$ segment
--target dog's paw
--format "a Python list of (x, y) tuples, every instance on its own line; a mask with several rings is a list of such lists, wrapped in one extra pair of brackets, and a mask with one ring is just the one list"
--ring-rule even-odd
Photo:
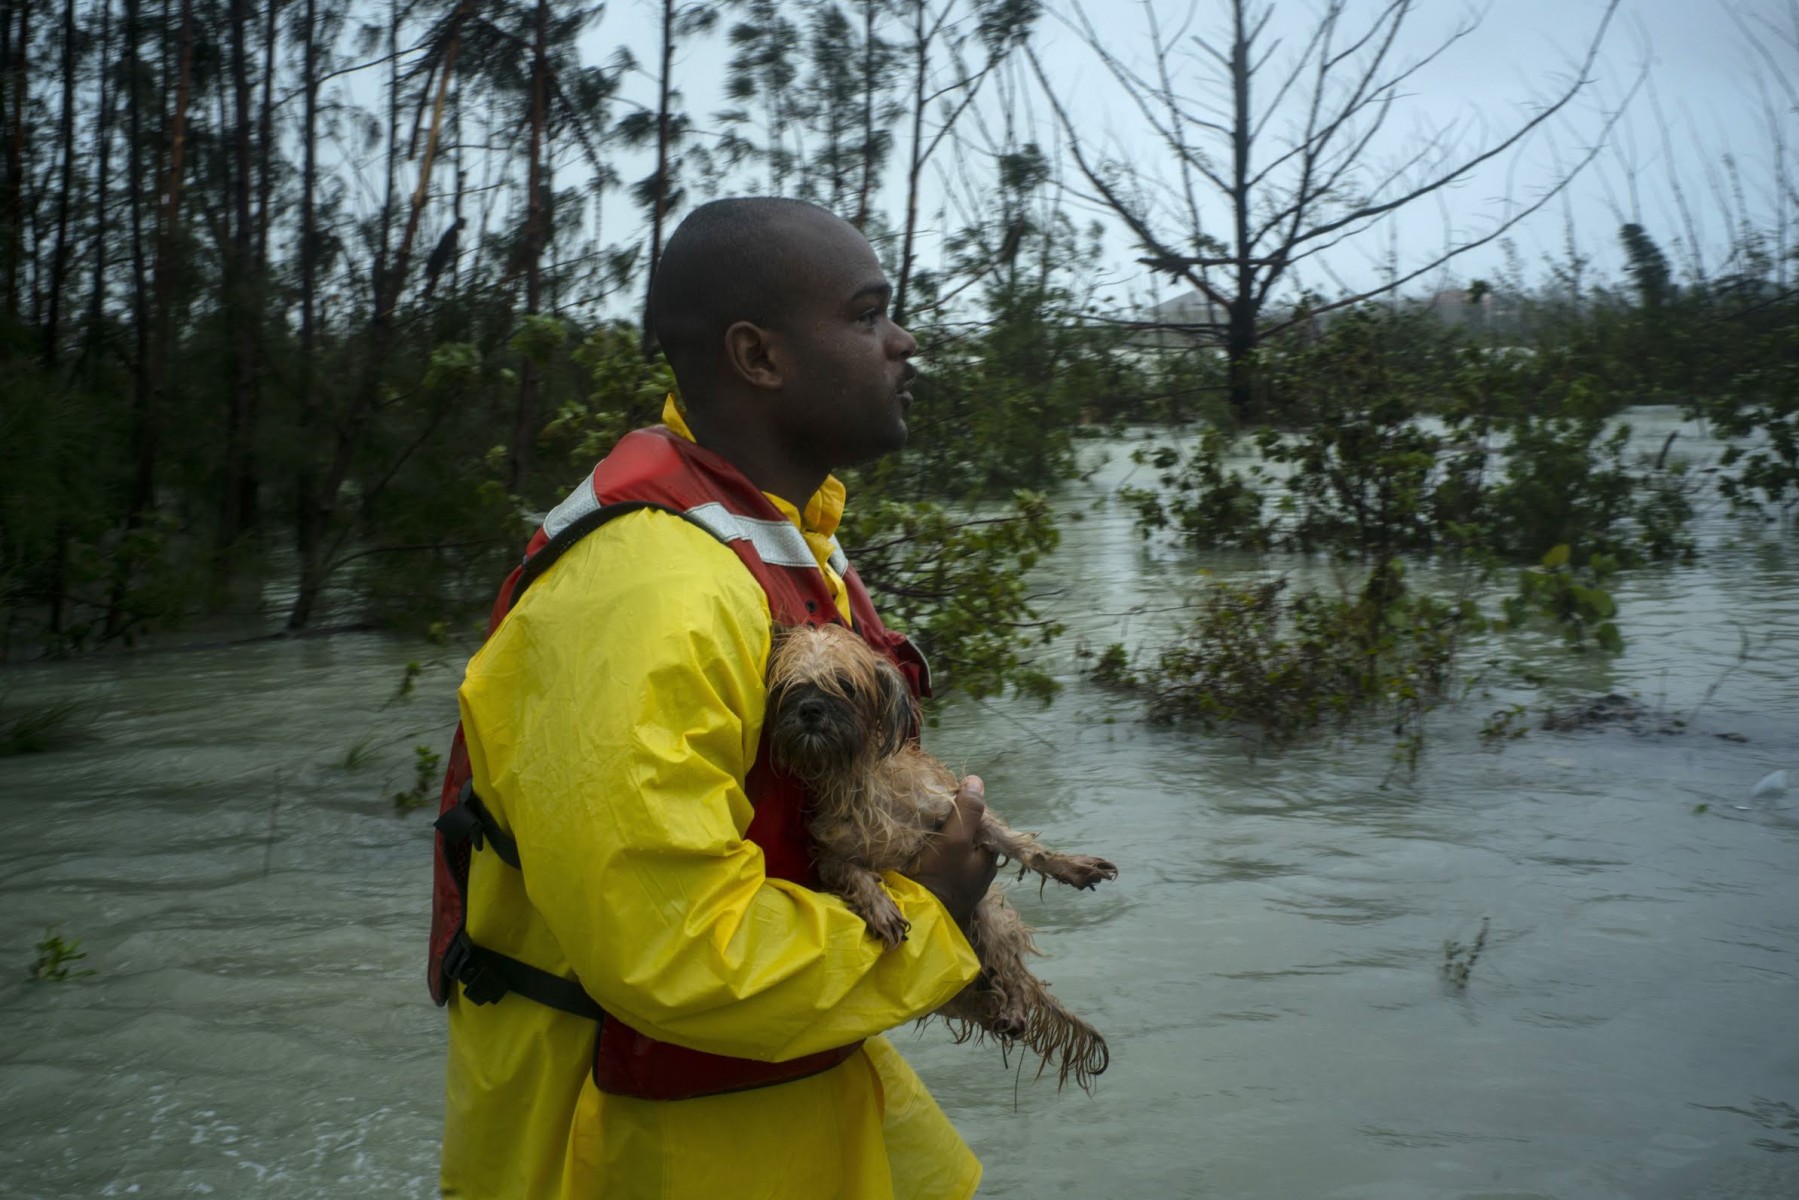
[(1000, 1007), (993, 1019), (990, 1028), (992, 1033), (1008, 1042), (1023, 1040), (1029, 1030), (1029, 1012), (1021, 999), (1007, 999)]
[(1092, 889), (1101, 881), (1116, 880), (1118, 873), (1116, 866), (1108, 860), (1096, 856), (1082, 855), (1064, 855), (1053, 865), (1049, 873), (1059, 881), (1079, 889)]
[(876, 906), (872, 911), (861, 913), (871, 934), (881, 939), (890, 950), (907, 940), (911, 923), (905, 919), (896, 905), (890, 902)]

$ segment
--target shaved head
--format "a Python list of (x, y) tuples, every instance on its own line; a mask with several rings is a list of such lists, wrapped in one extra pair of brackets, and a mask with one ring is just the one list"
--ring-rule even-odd
[(693, 210), (674, 232), (654, 272), (649, 297), (649, 326), (674, 371), (690, 431), (701, 446), (720, 454), (761, 487), (802, 508), (832, 469), (868, 462), (904, 447), (916, 340), (890, 317), (891, 286), (869, 241), (850, 223), (818, 205), (790, 199), (745, 198), (714, 201)]
[(704, 398), (712, 389), (721, 358), (725, 330), (744, 320), (762, 327), (777, 327), (808, 280), (813, 256), (806, 251), (823, 224), (847, 224), (826, 209), (804, 201), (785, 198), (724, 198), (697, 207), (676, 228), (655, 268), (649, 303), (650, 326), (688, 399)]

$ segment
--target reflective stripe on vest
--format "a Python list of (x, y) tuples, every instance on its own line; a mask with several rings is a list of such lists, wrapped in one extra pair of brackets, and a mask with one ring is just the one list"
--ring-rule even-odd
[[(804, 569), (816, 568), (817, 561), (804, 535), (788, 519), (771, 520), (751, 517), (731, 512), (720, 502), (710, 501), (685, 510), (680, 515), (706, 529), (722, 542), (745, 541), (751, 543), (760, 559), (768, 565)], [(552, 539), (579, 520), (603, 507), (589, 480), (584, 482), (545, 516), (542, 525), (545, 535)], [(830, 540), (829, 566), (840, 576), (848, 569), (848, 561), (834, 535)]]

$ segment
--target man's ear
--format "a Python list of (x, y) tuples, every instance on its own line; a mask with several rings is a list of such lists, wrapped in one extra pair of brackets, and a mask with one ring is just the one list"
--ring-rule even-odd
[(784, 351), (779, 333), (748, 321), (738, 321), (725, 330), (725, 349), (729, 371), (753, 387), (763, 390), (778, 390), (784, 382)]

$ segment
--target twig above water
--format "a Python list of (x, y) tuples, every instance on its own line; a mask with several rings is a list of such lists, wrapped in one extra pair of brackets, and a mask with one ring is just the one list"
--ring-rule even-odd
[(278, 814), (283, 796), (284, 777), (278, 773), (274, 782), (274, 798), (270, 809), (268, 834), (265, 843), (265, 855), (262, 875), (266, 880), (272, 871), (272, 857), (277, 837)]

